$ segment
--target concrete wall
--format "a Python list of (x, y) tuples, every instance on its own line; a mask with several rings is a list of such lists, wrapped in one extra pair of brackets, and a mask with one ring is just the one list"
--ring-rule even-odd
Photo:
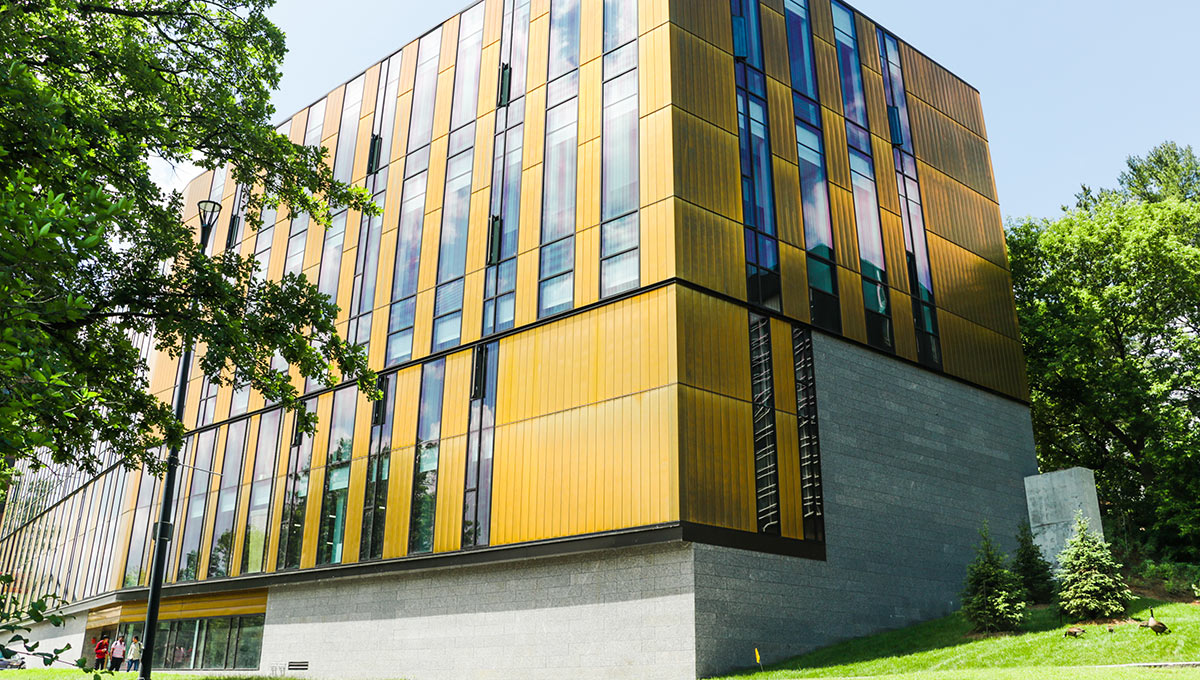
[(1068, 469), (1027, 477), (1025, 483), (1028, 500), (1028, 515), (1035, 542), (1041, 550), (1045, 558), (1055, 564), (1068, 539), (1074, 534), (1076, 512), (1081, 511), (1089, 521), (1089, 530), (1103, 537), (1103, 532), (1093, 470), (1076, 467)]
[(261, 669), (264, 674), (290, 661), (309, 661), (310, 672), (288, 674), (316, 678), (404, 678), (408, 680), (484, 678), (563, 679), (622, 678), (686, 680), (695, 677), (691, 549), (678, 543), (509, 563), (274, 587), (269, 591)]
[[(28, 639), (39, 642), (37, 652), (51, 652), (69, 645), (70, 649), (62, 653), (60, 657), (61, 662), (53, 665), (54, 668), (67, 668), (81, 657), (86, 656), (90, 663), (95, 659), (91, 649), (86, 647), (85, 629), (88, 613), (83, 612), (66, 617), (63, 625), (58, 628), (47, 623), (30, 624), (31, 632), (25, 634)], [(45, 668), (40, 659), (26, 658), (27, 668)]]
[(825, 335), (813, 334), (827, 540), (827, 561), (821, 562), (696, 544), (695, 548), (697, 671), (701, 677), (753, 664), (756, 645), (766, 661), (778, 660), (833, 642), (948, 614), (957, 608), (967, 563), (973, 558), (981, 523), (988, 519), (994, 538), (1009, 551), (1015, 546), (1015, 529), (1027, 513), (1023, 477), (1037, 472), (1028, 407)]

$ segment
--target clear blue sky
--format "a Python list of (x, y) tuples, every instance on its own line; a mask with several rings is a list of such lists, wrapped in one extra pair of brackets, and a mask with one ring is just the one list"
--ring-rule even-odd
[[(1200, 25), (1200, 3), (1196, 0), (1052, 0), (993, 2), (970, 0), (858, 0), (850, 4), (967, 81), (981, 92), (1001, 207), (1006, 216), (1055, 216), (1062, 204), (1071, 203), (1080, 183), (1113, 187), (1128, 155), (1143, 153), (1168, 138), (1200, 149), (1200, 78), (1197, 74), (1197, 29)], [(287, 34), (289, 51), (276, 104), (280, 121), (467, 5), (467, 0), (346, 0), (337, 4), (310, 0), (280, 0), (270, 16)]]

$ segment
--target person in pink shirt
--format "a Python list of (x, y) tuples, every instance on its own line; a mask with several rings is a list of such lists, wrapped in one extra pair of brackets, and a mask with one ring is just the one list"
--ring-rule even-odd
[(123, 636), (119, 635), (109, 648), (109, 671), (119, 671), (124, 663), (126, 648)]

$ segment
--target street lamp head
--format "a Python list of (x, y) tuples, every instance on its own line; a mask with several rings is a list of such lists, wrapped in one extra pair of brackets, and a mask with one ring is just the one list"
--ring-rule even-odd
[(201, 232), (200, 245), (202, 250), (206, 248), (209, 235), (215, 226), (222, 207), (220, 203), (216, 201), (207, 199), (199, 201), (198, 206), (201, 225)]

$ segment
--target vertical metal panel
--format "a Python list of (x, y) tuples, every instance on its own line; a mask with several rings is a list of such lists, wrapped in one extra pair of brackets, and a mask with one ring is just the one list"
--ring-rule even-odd
[(677, 122), (673, 120), (672, 113), (677, 109), (666, 107), (648, 115), (642, 116), (639, 122), (639, 197), (641, 206), (651, 205), (672, 195), (679, 184), (677, 177), (679, 171), (674, 154)]
[(671, 80), (671, 101), (677, 106), (702, 119), (732, 133), (737, 133), (737, 116), (735, 92), (734, 61), (730, 53), (686, 31), (672, 25), (671, 32), (670, 76)]
[(438, 457), (438, 471), (433, 552), (455, 551), (461, 549), (463, 512), (463, 502), (466, 462), (466, 436), (455, 436), (441, 440)]
[[(322, 145), (331, 150), (336, 149), (336, 136), (338, 132), (345, 90), (345, 84), (336, 88), (328, 94), (325, 100), (325, 113), (321, 135)], [(326, 160), (332, 164), (332, 156)]]
[(677, 225), (675, 207), (678, 201), (674, 199), (665, 199), (642, 209), (640, 216), (640, 267), (641, 285), (646, 286), (677, 275), (677, 248), (676, 231)]
[(792, 95), (790, 87), (776, 80), (767, 78), (767, 86), (771, 149), (772, 153), (794, 164), (797, 162), (797, 146), (795, 132), (795, 120)]
[[(279, 526), (283, 511), (284, 498), (287, 479), (285, 470), (287, 466), (290, 453), (288, 443), (294, 430), (295, 413), (285, 410), (282, 414), (280, 436), (276, 448), (272, 455), (276, 456), (275, 471), (271, 500), (271, 510), (269, 516), (269, 529), (267, 533), (267, 553), (263, 571), (268, 572), (276, 572), (280, 538)], [(255, 455), (262, 455), (261, 451)]]
[(467, 434), (473, 359), (473, 351), (467, 350), (450, 355), (446, 360), (441, 426), (440, 434), (443, 439)]
[(897, 215), (887, 211), (881, 211), (881, 226), (886, 264), (888, 271), (888, 281), (891, 286), (907, 294), (911, 294), (909, 282), (907, 259), (907, 252), (904, 240), (902, 219)]
[(861, 63), (865, 69), (879, 73), (881, 68), (881, 63), (876, 32), (876, 25), (870, 20), (855, 10), (855, 17), (857, 40)]
[(486, 47), (500, 42), (502, 35), (502, 26), (504, 6), (504, 0), (486, 0), (482, 44)]
[(939, 329), (941, 333), (944, 366), (947, 373), (1021, 399), (1028, 399), (1028, 387), (1023, 354), (1019, 340), (1009, 338), (950, 313), (941, 312), (939, 316)]
[(809, 4), (812, 20), (812, 29), (814, 37), (819, 38), (828, 43), (832, 44), (835, 40), (834, 33), (834, 28), (830, 0), (812, 0)]
[(745, 531), (755, 531), (755, 490), (753, 458), (752, 408), (749, 402), (682, 385), (679, 389), (680, 401), (680, 453), (684, 474), (682, 520)]
[(441, 26), (441, 36), (439, 62), (439, 72), (444, 72), (453, 68), (456, 60), (459, 34), (460, 14), (456, 14), (444, 22)]
[[(518, 327), (534, 322), (537, 317), (538, 287), (538, 253), (536, 249), (521, 253), (518, 257), (515, 314), (515, 323)], [(528, 226), (522, 225), (522, 233)]]
[(432, 337), (432, 323), (434, 307), (435, 292), (432, 288), (417, 293), (416, 308), (412, 357), (417, 359), (429, 355)]
[[(599, 269), (600, 231), (599, 227), (592, 227), (576, 233), (575, 242), (574, 304), (577, 308), (596, 302), (599, 296)], [(647, 253), (642, 250), (642, 260), (647, 259)]]
[(853, 199), (851, 191), (831, 184), (829, 188), (833, 227), (835, 255), (838, 264), (857, 272), (860, 267)]
[(383, 558), (401, 557), (407, 554), (409, 529), (411, 516), (412, 472), (414, 466), (415, 446), (400, 447), (396, 446), (391, 451), (389, 465), (388, 509), (385, 521), (386, 525)]
[[(531, 92), (546, 83), (548, 66), (549, 34), (549, 15), (548, 10), (549, 0), (545, 0), (547, 12), (539, 16), (531, 11), (531, 17), (529, 32), (527, 61), (528, 65), (527, 76), (527, 91)], [(530, 122), (528, 107), (526, 113), (526, 125)]]
[(896, 354), (912, 361), (917, 361), (917, 349), (911, 297), (904, 293), (893, 288), (890, 292), (890, 296), (892, 307), (892, 314)]
[(639, 35), (650, 31), (668, 21), (670, 8), (670, 0), (641, 0), (638, 4), (639, 15), (638, 19)]
[(730, 6), (726, 0), (687, 0), (683, 2), (676, 0), (670, 3), (670, 21), (692, 34), (730, 54), (733, 52), (732, 37), (732, 24)]
[(910, 94), (908, 98), (908, 104), (915, 154), (919, 159), (960, 181), (989, 199), (997, 200), (987, 141), (920, 99)]
[(780, 243), (783, 308), (785, 314), (806, 323), (810, 323), (809, 293), (805, 253), (801, 249), (786, 243)]
[(777, 319), (770, 319), (771, 335), (772, 367), (775, 408), (792, 414), (797, 413), (793, 348), (792, 341), (792, 327), (790, 323)]
[(672, 31), (668, 24), (663, 25), (641, 36), (638, 45), (638, 59), (639, 111), (642, 116), (657, 111), (672, 102)]
[[(781, 536), (803, 540), (802, 478), (801, 474), (798, 425), (796, 414), (776, 410), (777, 460), (780, 496)], [(788, 370), (793, 366), (789, 351)], [(790, 330), (786, 335), (790, 345), (791, 335)], [(776, 373), (781, 369), (776, 362)], [(792, 396), (794, 401), (795, 395), (794, 390)], [(794, 382), (794, 373), (791, 374)]]
[(1003, 268), (1008, 269), (1007, 251), (1000, 211), (997, 204), (927, 164), (919, 162), (918, 167), (926, 225), (929, 230)]
[(890, 140), (890, 124), (888, 116), (885, 93), (882, 75), (875, 71), (863, 70), (864, 91), (868, 116), (869, 126), (872, 133), (882, 138)]
[(827, 108), (821, 108), (825, 147), (826, 165), (830, 183), (847, 190), (851, 188), (851, 181), (844, 118)]
[(677, 276), (684, 279), (742, 300), (746, 298), (745, 255), (745, 245), (742, 234), (742, 225), (727, 218), (682, 200), (672, 200), (674, 219)]
[(1010, 274), (1005, 270), (978, 256), (949, 242), (934, 234), (928, 234), (930, 260), (938, 306), (1013, 339), (1020, 338), (1015, 311)]
[[(676, 194), (685, 200), (739, 222), (742, 218), (738, 137), (679, 109), (674, 109), (673, 138), (676, 179)], [(643, 127), (643, 140), (647, 131)]]
[(892, 145), (884, 138), (872, 135), (871, 139), (879, 204), (885, 210), (898, 215), (900, 211), (899, 196), (896, 181), (896, 172)]
[(790, 87), (791, 66), (789, 59), (786, 25), (783, 14), (782, 0), (774, 7), (763, 6), (760, 15), (761, 32), (765, 71), (767, 76), (780, 82), (784, 85)]
[(679, 382), (710, 392), (724, 394), (746, 402), (750, 400), (749, 335), (747, 313), (744, 308), (689, 289), (680, 289), (678, 296), (679, 350)]
[(978, 92), (960, 79), (905, 43), (900, 41), (900, 54), (905, 76), (906, 91), (925, 101), (981, 137), (987, 138)]
[(579, 58), (581, 64), (585, 64), (600, 57), (603, 52), (604, 0), (580, 0), (579, 4), (581, 33), (580, 37)]
[[(820, 39), (814, 39), (813, 44), (817, 75), (819, 94), (822, 105), (842, 116), (844, 110), (840, 85), (840, 74), (836, 51), (833, 44)], [(814, 7), (819, 6), (822, 2), (815, 2)]]
[(463, 344), (471, 343), (479, 339), (482, 333), (480, 323), (482, 312), (485, 285), (485, 275), (484, 270), (478, 269), (467, 274), (465, 278), (464, 303), (462, 317), (461, 340)]
[(843, 335), (848, 338), (865, 344), (867, 342), (864, 310), (861, 283), (861, 278), (859, 274), (839, 266), (837, 270), (838, 274), (839, 298), (842, 318)]
[(799, 170), (797, 166), (773, 155), (772, 160), (775, 191), (775, 210), (779, 241), (803, 248), (804, 238), (801, 216), (799, 177)]

